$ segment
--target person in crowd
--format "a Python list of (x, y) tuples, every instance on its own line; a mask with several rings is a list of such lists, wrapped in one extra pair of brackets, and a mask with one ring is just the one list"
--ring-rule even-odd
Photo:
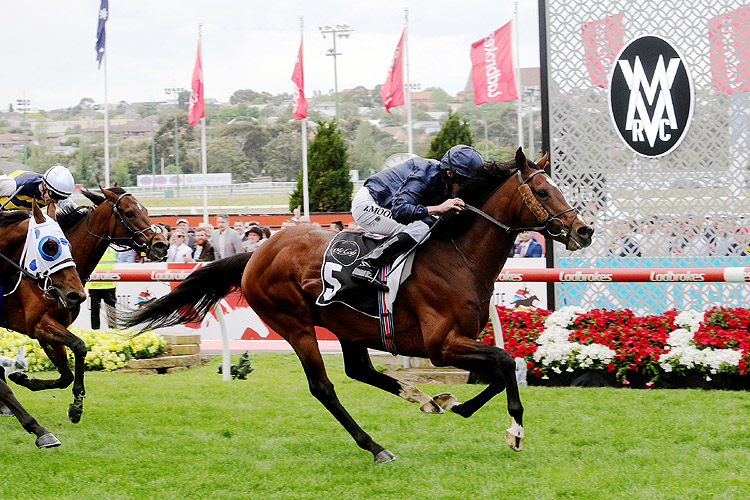
[(241, 241), (245, 241), (246, 235), (246, 228), (245, 223), (241, 220), (239, 219), (235, 221), (233, 225), (233, 229), (237, 232), (240, 237)]
[(192, 255), (191, 262), (210, 262), (215, 260), (215, 251), (210, 241), (208, 241), (207, 230), (200, 227), (196, 229), (195, 236), (196, 243)]
[[(89, 290), (90, 310), (91, 328), (95, 330), (100, 330), (100, 320), (101, 302), (105, 302), (105, 308), (108, 326), (111, 330), (117, 327), (116, 312), (116, 283), (104, 281), (88, 281), (85, 286)], [(115, 268), (116, 260), (116, 252), (109, 246), (95, 269), (98, 271)]]
[(181, 263), (190, 262), (192, 259), (192, 252), (185, 242), (186, 241), (186, 237), (185, 233), (178, 229), (176, 229), (171, 233), (169, 241), (170, 245), (167, 254), (166, 263)]
[(292, 227), (297, 225), (296, 221), (295, 221), (291, 219), (287, 219), (283, 221), (280, 227), (281, 230), (286, 229), (284, 228)]
[(513, 257), (542, 257), (542, 246), (534, 238), (531, 232), (525, 231), (518, 234), (517, 239), (517, 244), (513, 253)]
[(217, 228), (213, 233), (211, 237), (211, 241), (214, 248), (217, 260), (225, 258), (243, 252), (242, 243), (240, 236), (235, 230), (229, 228), (229, 218), (225, 215), (217, 215), (216, 220)]
[(273, 233), (272, 232), (270, 227), (268, 226), (262, 226), (261, 229), (264, 234), (264, 239), (267, 239), (271, 237)]
[(333, 220), (330, 225), (330, 229), (331, 229), (337, 232), (340, 232), (344, 230), (344, 226), (341, 220)]
[(630, 222), (619, 222), (615, 227), (616, 235), (609, 251), (610, 255), (623, 258), (626, 257), (641, 257), (641, 254), (638, 234), (633, 232)]
[(745, 257), (750, 256), (750, 233), (746, 227), (740, 227), (735, 231), (734, 240), (728, 247), (726, 255), (729, 256), (741, 256)]
[(195, 240), (194, 236), (189, 233), (189, 223), (186, 218), (181, 218), (176, 221), (176, 228), (186, 234), (186, 240), (185, 242), (191, 250), (193, 249), (195, 244)]
[(248, 230), (246, 239), (243, 243), (243, 247), (245, 252), (254, 252), (259, 246), (265, 242), (265, 236), (263, 232), (259, 226), (253, 226)]
[(385, 292), (389, 288), (378, 276), (379, 269), (397, 255), (414, 246), (427, 234), (431, 225), (437, 220), (433, 217), (454, 210), (461, 211), (464, 207), (464, 201), (454, 196), (461, 184), (472, 176), (473, 170), (483, 164), (482, 156), (474, 148), (464, 145), (458, 145), (449, 149), (440, 161), (415, 157), (393, 167), (381, 171), (369, 177), (352, 201), (352, 214), (358, 225), (367, 231), (388, 236), (371, 252), (363, 257), (351, 276)]
[(120, 251), (116, 251), (115, 258), (116, 263), (136, 263), (136, 252), (133, 248), (128, 248)]
[(46, 170), (44, 174), (20, 170), (15, 171), (8, 175), (0, 175), (0, 207), (4, 210), (31, 210), (34, 198), (40, 206), (45, 206), (54, 201), (58, 209), (65, 211), (73, 210), (78, 207), (70, 198), (75, 187), (75, 183), (72, 175), (68, 168), (62, 165), (55, 165)]

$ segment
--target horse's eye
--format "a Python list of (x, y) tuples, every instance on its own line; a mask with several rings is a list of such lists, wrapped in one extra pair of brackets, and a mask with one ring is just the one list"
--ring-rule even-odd
[(58, 246), (57, 242), (49, 238), (42, 246), (42, 251), (45, 255), (54, 256), (58, 251)]
[(133, 218), (135, 215), (136, 214), (132, 211), (126, 211), (125, 213), (126, 217), (131, 218)]
[(545, 199), (549, 197), (549, 194), (547, 190), (546, 189), (542, 189), (537, 191), (537, 196), (541, 198), (545, 198)]

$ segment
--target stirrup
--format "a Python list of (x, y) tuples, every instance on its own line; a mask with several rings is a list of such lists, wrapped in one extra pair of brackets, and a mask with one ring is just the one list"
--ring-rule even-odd
[(378, 278), (378, 269), (367, 267), (358, 267), (353, 270), (351, 275), (353, 279), (360, 281), (376, 288), (384, 292), (389, 292), (390, 290), (387, 284)]

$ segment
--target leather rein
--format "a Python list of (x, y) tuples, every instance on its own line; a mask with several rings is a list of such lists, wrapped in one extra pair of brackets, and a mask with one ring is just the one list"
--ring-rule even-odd
[[(524, 202), (531, 212), (536, 216), (538, 221), (544, 225), (540, 226), (513, 228), (499, 221), (475, 206), (468, 204), (465, 205), (465, 209), (477, 214), (491, 222), (500, 228), (507, 234), (529, 231), (546, 232), (553, 237), (561, 236), (568, 239), (571, 237), (572, 226), (573, 222), (567, 227), (560, 218), (564, 214), (571, 212), (579, 213), (578, 210), (572, 207), (555, 214), (551, 214), (547, 209), (543, 207), (531, 190), (528, 183), (535, 175), (546, 172), (540, 169), (531, 174), (527, 179), (523, 180), (520, 169), (517, 172), (519, 183), (518, 191), (520, 192)], [(471, 273), (487, 292), (490, 297), (493, 292), (493, 289), (488, 288), (476, 273), (466, 257), (457, 245), (454, 239), (450, 238), (454, 247)], [(556, 221), (560, 223), (561, 230), (556, 233), (552, 233), (549, 229), (549, 225), (552, 221)], [(484, 301), (483, 302), (489, 301), (489, 298)]]
[[(115, 202), (109, 201), (113, 211), (116, 215), (115, 226), (112, 231), (114, 233), (117, 223), (117, 219), (131, 234), (126, 237), (113, 237), (109, 235), (102, 236), (91, 231), (90, 226), (90, 221), (87, 217), (86, 229), (89, 234), (94, 237), (105, 241), (117, 251), (121, 251), (130, 248), (146, 251), (150, 249), (154, 237), (162, 231), (158, 225), (153, 224), (139, 231), (125, 219), (118, 207), (121, 201), (126, 197), (134, 195), (128, 193), (122, 193)], [(149, 230), (153, 231), (154, 235), (150, 240), (145, 236), (145, 232)], [(137, 240), (141, 236), (149, 242), (143, 243)]]

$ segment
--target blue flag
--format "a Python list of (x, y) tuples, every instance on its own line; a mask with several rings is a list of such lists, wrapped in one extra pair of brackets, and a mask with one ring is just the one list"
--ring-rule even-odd
[(108, 5), (108, 0), (101, 0), (101, 3), (98, 16), (97, 43), (96, 44), (97, 60), (99, 63), (99, 69), (101, 66), (101, 62), (105, 52), (105, 47), (106, 35), (105, 26), (109, 16)]

